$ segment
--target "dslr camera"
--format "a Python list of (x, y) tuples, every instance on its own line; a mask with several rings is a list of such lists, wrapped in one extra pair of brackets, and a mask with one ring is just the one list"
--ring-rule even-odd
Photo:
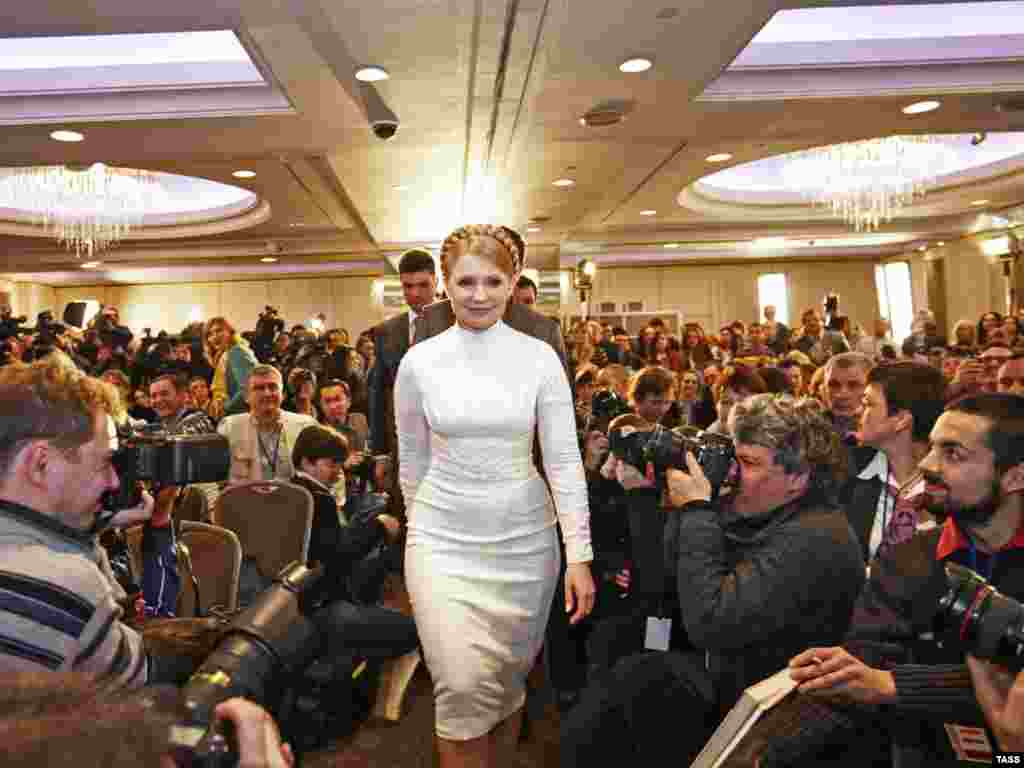
[(687, 472), (686, 457), (687, 452), (693, 453), (712, 487), (712, 498), (715, 498), (732, 473), (736, 457), (733, 441), (729, 437), (692, 428), (678, 428), (670, 431), (658, 424), (651, 425), (635, 415), (618, 416), (611, 422), (608, 429), (609, 447), (612, 454), (643, 473), (648, 463), (653, 464), (656, 476), (662, 478), (667, 469), (672, 468)]
[(619, 397), (614, 391), (604, 390), (595, 393), (592, 398), (591, 405), (591, 413), (586, 425), (585, 434), (596, 430), (606, 435), (610, 424), (616, 417), (633, 412), (626, 401)]
[(948, 588), (940, 598), (933, 624), (936, 637), (945, 638), (978, 658), (996, 662), (1016, 672), (1024, 668), (1024, 605), (1014, 599), (999, 592), (981, 576), (970, 569), (955, 563), (945, 563), (945, 572)]
[(103, 507), (111, 516), (116, 511), (137, 506), (141, 500), (141, 482), (147, 482), (157, 489), (173, 485), (182, 486), (197, 483), (219, 482), (228, 478), (230, 464), (230, 452), (228, 440), (220, 434), (182, 435), (169, 435), (158, 425), (144, 425), (123, 430), (119, 434), (119, 447), (111, 459), (119, 480), (119, 490), (105, 495)]

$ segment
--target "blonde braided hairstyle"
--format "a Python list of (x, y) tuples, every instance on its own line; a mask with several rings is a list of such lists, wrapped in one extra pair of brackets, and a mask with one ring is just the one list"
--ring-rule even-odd
[[(449, 279), (454, 256), (463, 248), (467, 251), (478, 241), (482, 238), (489, 238), (505, 248), (510, 257), (513, 276), (520, 273), (524, 264), (524, 255), (516, 242), (505, 227), (488, 224), (474, 224), (460, 227), (447, 236), (441, 245), (440, 258), (442, 274), (445, 280)], [(503, 260), (499, 259), (497, 264), (504, 270)]]

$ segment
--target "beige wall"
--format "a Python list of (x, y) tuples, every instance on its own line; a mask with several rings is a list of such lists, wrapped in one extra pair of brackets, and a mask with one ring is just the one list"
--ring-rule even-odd
[[(915, 310), (924, 307), (930, 307), (945, 299), (947, 326), (945, 332), (949, 335), (958, 320), (965, 318), (975, 323), (984, 312), (993, 310), (1006, 313), (1006, 289), (1001, 264), (990, 262), (983, 252), (977, 240), (965, 239), (949, 243), (941, 249), (935, 248), (925, 253), (902, 258), (911, 262)], [(925, 262), (931, 259), (941, 259), (944, 263), (946, 295), (942, 297), (928, 296)]]
[(323, 278), (158, 285), (103, 286), (59, 288), (55, 291), (55, 304), (62, 310), (69, 301), (92, 300), (119, 307), (122, 322), (138, 334), (145, 327), (177, 332), (194, 319), (206, 320), (216, 316), (226, 316), (241, 331), (252, 329), (265, 306), (274, 306), (289, 325), (305, 322), (319, 312), (325, 313), (327, 327), (346, 327), (353, 337), (385, 317), (380, 309), (372, 300), (371, 291), (374, 278), (368, 275), (337, 278)]
[[(840, 294), (840, 310), (869, 331), (878, 315), (877, 295), (874, 283), (874, 263), (867, 261), (822, 261), (727, 265), (680, 265), (649, 267), (601, 267), (595, 278), (592, 306), (599, 301), (622, 301), (644, 299), (647, 310), (679, 310), (685, 320), (701, 322), (707, 330), (716, 329), (725, 322), (738, 319), (748, 323), (755, 320), (758, 311), (757, 280), (761, 274), (779, 272), (786, 273), (789, 293), (789, 311), (791, 323), (799, 323), (799, 314), (809, 306), (822, 307), (824, 296), (831, 291)], [(564, 297), (565, 307), (571, 314), (579, 311), (578, 300), (570, 289)]]
[(52, 310), (58, 321), (63, 310), (63, 303), (58, 308), (55, 291), (52, 287), (31, 283), (21, 283), (8, 280), (0, 280), (0, 292), (10, 293), (12, 311), (14, 315), (25, 315), (27, 325), (34, 325), (38, 313), (47, 310)]

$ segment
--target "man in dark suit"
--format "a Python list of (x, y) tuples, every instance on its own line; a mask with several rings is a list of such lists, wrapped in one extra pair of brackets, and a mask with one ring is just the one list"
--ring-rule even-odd
[(416, 322), (425, 307), (435, 299), (437, 284), (435, 263), (430, 253), (423, 249), (411, 249), (403, 254), (399, 263), (399, 272), (404, 298), (410, 310), (374, 327), (370, 331), (374, 340), (376, 353), (374, 367), (369, 373), (367, 383), (368, 395), (369, 449), (375, 455), (383, 454), (392, 456), (392, 483), (388, 489), (391, 495), (389, 511), (398, 518), (404, 517), (404, 506), (397, 480), (397, 446), (394, 413), (394, 384), (400, 362), (413, 342)]
[(358, 604), (348, 585), (352, 574), (363, 562), (367, 554), (379, 544), (386, 541), (393, 544), (400, 532), (400, 521), (384, 513), (370, 520), (356, 521), (343, 527), (340, 523), (337, 501), (331, 490), (341, 477), (348, 450), (347, 440), (334, 430), (318, 425), (311, 425), (303, 430), (296, 439), (291, 456), (296, 471), (290, 482), (309, 490), (314, 502), (314, 513), (308, 559), (323, 564), (325, 571), (316, 587), (318, 599), (323, 598), (328, 603), (314, 614), (314, 621), (333, 638), (338, 638), (351, 653), (368, 658), (394, 658), (408, 653), (416, 647), (418, 640), (413, 619), (398, 612), (370, 604)]

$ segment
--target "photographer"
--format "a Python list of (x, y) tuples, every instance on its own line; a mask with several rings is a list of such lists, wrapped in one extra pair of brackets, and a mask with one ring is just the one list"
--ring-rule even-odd
[[(874, 729), (887, 728), (900, 763), (939, 766), (959, 764), (950, 736), (960, 728), (983, 725), (964, 658), (962, 637), (978, 637), (985, 622), (1000, 619), (970, 605), (970, 616), (943, 615), (936, 621), (940, 599), (950, 589), (945, 569), (952, 563), (984, 574), (995, 588), (1019, 602), (1024, 596), (1024, 504), (1024, 398), (1007, 394), (980, 394), (949, 405), (932, 429), (930, 453), (920, 462), (932, 513), (945, 521), (941, 527), (921, 532), (874, 561), (867, 585), (856, 606), (850, 632), (843, 647), (811, 647), (791, 660), (790, 667), (801, 694), (792, 705), (798, 708), (799, 729), (774, 734), (760, 760), (761, 767), (818, 763), (817, 755), (824, 746), (837, 745), (847, 750)], [(978, 694), (981, 703), (992, 708), (997, 735), (1006, 728), (1005, 712), (983, 684)]]
[(95, 675), (107, 688), (136, 687), (148, 682), (171, 682), (180, 680), (192, 670), (178, 658), (147, 653), (140, 636), (119, 620), (123, 612), (118, 602), (125, 597), (95, 536), (103, 527), (133, 524), (150, 518), (154, 501), (144, 494), (142, 504), (106, 519), (102, 497), (120, 486), (111, 458), (119, 445), (114, 420), (123, 411), (114, 389), (79, 372), (55, 355), (30, 365), (16, 364), (0, 369), (0, 560), (3, 564), (4, 603), (1, 609), (4, 640), (0, 653), (0, 669), (7, 671), (80, 671)]
[(734, 489), (712, 501), (712, 487), (693, 453), (686, 451), (686, 471), (667, 469), (667, 484), (672, 506), (665, 551), (677, 574), (679, 609), (686, 631), (697, 652), (648, 653), (626, 658), (587, 690), (563, 728), (563, 764), (571, 768), (618, 760), (653, 764), (664, 754), (666, 733), (673, 733), (672, 761), (686, 765), (746, 687), (782, 669), (793, 650), (805, 647), (811, 638), (842, 637), (865, 576), (859, 546), (834, 498), (844, 461), (837, 438), (817, 412), (802, 401), (762, 394), (736, 405), (732, 416), (735, 444)]

